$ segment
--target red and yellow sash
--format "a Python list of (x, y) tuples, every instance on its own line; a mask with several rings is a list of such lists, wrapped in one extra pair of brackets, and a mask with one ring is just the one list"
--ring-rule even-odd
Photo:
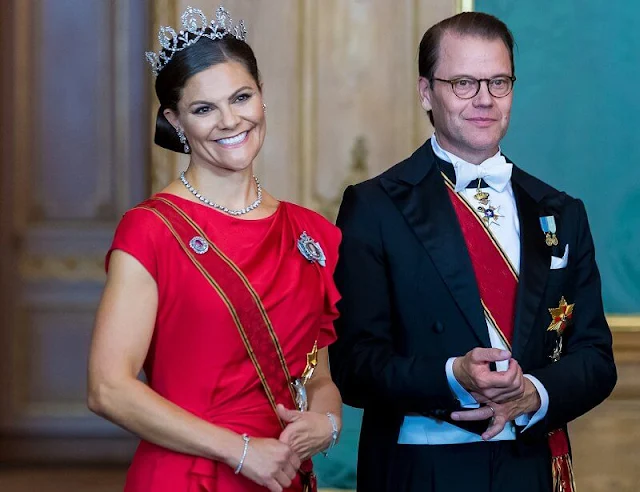
[[(202, 229), (183, 211), (169, 200), (155, 196), (137, 207), (147, 209), (160, 218), (174, 236), (189, 259), (223, 301), (231, 316), (258, 376), (268, 400), (277, 417), (276, 404), (282, 403), (289, 408), (296, 408), (290, 373), (280, 344), (262, 301), (243, 272), (210, 240)], [(311, 460), (306, 460), (301, 467), (304, 491), (315, 492), (317, 488)], [(208, 250), (202, 254), (196, 253), (190, 246), (190, 241), (195, 237), (203, 238), (208, 243)], [(285, 424), (278, 416), (278, 420), (284, 429)]]
[(455, 192), (453, 184), (445, 176), (445, 183), (460, 225), (471, 260), (485, 315), (491, 320), (507, 347), (511, 350), (511, 343), (513, 338), (518, 277), (507, 257), (477, 214), (467, 202)]
[[(516, 299), (518, 284), (518, 275), (492, 234), (466, 200), (456, 193), (453, 183), (442, 173), (454, 209), (456, 213), (471, 260), (485, 315), (492, 323), (510, 350), (514, 331)], [(549, 433), (549, 442), (552, 458), (552, 469), (554, 492), (576, 492), (566, 432), (562, 428)]]

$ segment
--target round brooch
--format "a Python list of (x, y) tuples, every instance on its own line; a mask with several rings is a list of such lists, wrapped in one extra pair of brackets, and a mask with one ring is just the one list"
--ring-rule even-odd
[(326, 257), (319, 243), (311, 238), (304, 230), (297, 242), (298, 249), (305, 259), (306, 259), (312, 263), (316, 262), (325, 268), (326, 263)]
[(193, 251), (194, 251), (198, 254), (203, 254), (207, 252), (209, 248), (209, 245), (206, 239), (200, 236), (195, 236), (190, 240), (189, 245)]

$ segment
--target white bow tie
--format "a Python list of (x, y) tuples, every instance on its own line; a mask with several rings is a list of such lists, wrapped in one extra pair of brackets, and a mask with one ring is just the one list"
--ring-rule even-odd
[(453, 165), (456, 177), (456, 182), (455, 191), (458, 192), (465, 190), (469, 183), (477, 179), (482, 179), (493, 189), (498, 192), (502, 192), (511, 178), (513, 164), (507, 162), (503, 155), (498, 154), (477, 165), (471, 164), (464, 161), (455, 161)]

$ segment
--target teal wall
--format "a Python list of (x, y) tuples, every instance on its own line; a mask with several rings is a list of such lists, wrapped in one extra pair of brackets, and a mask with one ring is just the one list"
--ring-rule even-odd
[(320, 455), (313, 460), (318, 477), (319, 487), (325, 487), (351, 489), (355, 489), (356, 483), (356, 475), (357, 445), (359, 436), (362, 411), (354, 408), (345, 406), (343, 410), (343, 427), (340, 441), (336, 447), (329, 453), (327, 457)]
[(476, 0), (474, 9), (496, 15), (510, 27), (518, 45), (515, 55), (517, 81), (515, 87), (511, 126), (503, 145), (503, 151), (524, 169), (585, 202), (596, 246), (597, 260), (602, 274), (605, 309), (611, 313), (640, 313), (640, 152), (640, 80), (640, 2), (591, 0)]
[[(588, 0), (476, 0), (475, 10), (491, 13), (502, 19), (512, 30), (518, 46), (515, 56), (517, 78), (510, 130), (503, 144), (503, 151), (522, 168), (585, 202), (596, 246), (597, 259), (603, 279), (603, 294), (606, 310), (612, 313), (640, 313), (640, 149), (640, 144), (636, 141), (640, 128), (640, 2)], [(316, 460), (320, 482), (325, 486), (354, 488), (357, 439), (361, 412), (347, 408), (342, 441), (329, 458)]]

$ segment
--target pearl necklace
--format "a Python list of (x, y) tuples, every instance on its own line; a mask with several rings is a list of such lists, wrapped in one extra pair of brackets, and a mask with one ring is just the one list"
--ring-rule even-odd
[(257, 208), (261, 204), (262, 198), (262, 190), (261, 185), (257, 177), (253, 174), (253, 178), (256, 184), (257, 198), (253, 203), (242, 209), (236, 210), (230, 209), (211, 201), (205, 197), (190, 184), (185, 177), (185, 172), (183, 171), (180, 175), (179, 179), (188, 190), (197, 198), (204, 203), (216, 209), (233, 216), (238, 216), (243, 215)]

